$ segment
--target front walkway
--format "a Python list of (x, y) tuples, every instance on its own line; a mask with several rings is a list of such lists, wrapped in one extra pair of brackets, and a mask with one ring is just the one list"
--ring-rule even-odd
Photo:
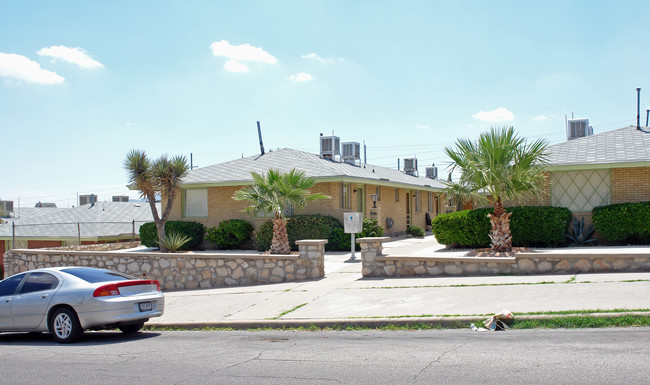
[[(165, 293), (166, 309), (163, 317), (149, 320), (151, 324), (167, 325), (235, 327), (332, 322), (368, 321), (385, 319), (419, 321), (450, 315), (465, 316), (496, 313), (504, 309), (519, 313), (581, 310), (650, 309), (650, 273), (608, 273), (524, 276), (380, 278), (375, 279), (361, 278), (361, 262), (345, 263), (351, 253), (326, 253), (326, 276), (322, 279), (288, 283), (174, 292)], [(401, 238), (384, 244), (385, 254), (402, 255), (407, 252), (415, 255), (430, 255), (434, 253), (458, 253), (463, 256), (467, 251), (446, 251), (431, 237), (421, 238)]]

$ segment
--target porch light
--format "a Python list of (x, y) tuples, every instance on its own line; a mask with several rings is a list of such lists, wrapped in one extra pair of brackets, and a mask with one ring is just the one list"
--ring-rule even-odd
[(378, 198), (378, 194), (370, 194), (370, 199), (372, 200), (373, 204), (373, 208), (376, 208), (376, 203)]

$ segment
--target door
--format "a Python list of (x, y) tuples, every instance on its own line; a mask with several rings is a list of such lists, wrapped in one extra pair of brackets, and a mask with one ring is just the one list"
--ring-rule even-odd
[(14, 330), (14, 325), (11, 313), (13, 299), (14, 299), (16, 290), (26, 274), (21, 274), (0, 282), (0, 330)]
[(357, 191), (357, 212), (358, 212), (362, 213), (361, 217), (365, 219), (365, 204), (364, 200), (365, 200), (364, 188), (358, 186)]
[(406, 207), (406, 227), (407, 229), (412, 226), (411, 225), (411, 199), (410, 192), (407, 192), (405, 201)]
[(27, 329), (35, 329), (40, 325), (45, 315), (46, 310), (51, 300), (59, 285), (60, 280), (52, 274), (44, 272), (34, 272), (29, 275), (13, 299), (12, 304), (12, 315), (15, 328), (20, 330)]

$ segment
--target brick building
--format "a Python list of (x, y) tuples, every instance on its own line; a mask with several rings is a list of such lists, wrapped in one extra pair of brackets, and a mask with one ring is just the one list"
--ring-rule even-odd
[[(232, 199), (234, 192), (252, 183), (251, 172), (266, 173), (270, 168), (286, 172), (294, 168), (315, 179), (317, 183), (310, 191), (328, 195), (332, 198), (310, 202), (295, 214), (317, 214), (333, 216), (343, 221), (343, 213), (353, 211), (362, 212), (364, 218), (376, 218), (389, 234), (403, 234), (409, 225), (425, 227), (427, 214), (432, 218), (447, 209), (442, 194), (445, 184), (434, 178), (418, 176), (416, 171), (407, 172), (366, 164), (333, 160), (320, 155), (289, 149), (281, 149), (276, 151), (192, 170), (182, 181), (180, 199), (176, 199), (170, 215), (170, 220), (190, 220), (199, 222), (208, 227), (217, 226), (220, 221), (228, 219), (245, 219), (257, 227), (269, 218), (255, 216), (242, 211), (246, 203)], [(372, 193), (377, 195), (376, 208), (373, 208)]]
[(565, 207), (569, 208), (577, 218), (584, 217), (586, 222), (591, 223), (591, 210), (597, 206), (620, 203), (650, 201), (650, 131), (647, 127), (639, 129), (635, 126), (628, 126), (619, 129), (588, 136), (549, 146), (549, 160), (550, 164), (546, 189), (543, 202), (528, 201), (527, 204), (540, 204)]

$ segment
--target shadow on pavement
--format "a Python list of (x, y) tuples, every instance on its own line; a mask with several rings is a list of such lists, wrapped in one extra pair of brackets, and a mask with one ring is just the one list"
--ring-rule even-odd
[[(85, 332), (81, 339), (77, 342), (65, 345), (77, 346), (78, 345), (82, 346), (101, 345), (116, 344), (144, 340), (160, 336), (160, 332), (145, 331), (132, 334), (127, 334), (117, 331), (89, 331)], [(0, 334), (0, 346), (7, 345), (40, 346), (49, 346), (58, 345), (48, 333), (34, 333), (4, 332)]]

